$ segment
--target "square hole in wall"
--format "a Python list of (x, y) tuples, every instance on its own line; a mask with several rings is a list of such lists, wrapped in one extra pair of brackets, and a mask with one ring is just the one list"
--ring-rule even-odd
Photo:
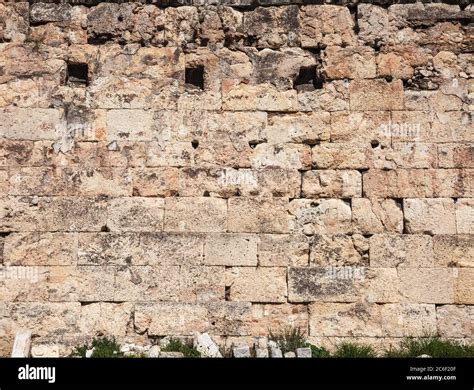
[(294, 89), (301, 91), (309, 91), (317, 89), (321, 89), (323, 86), (324, 80), (316, 66), (309, 66), (305, 67), (300, 68), (298, 76), (294, 79), (293, 84)]
[(67, 71), (66, 80), (67, 84), (78, 85), (88, 85), (88, 64), (84, 63), (68, 63), (67, 67)]
[(191, 88), (195, 89), (204, 90), (204, 66), (196, 66), (194, 67), (186, 67), (185, 70), (185, 85), (187, 88)]

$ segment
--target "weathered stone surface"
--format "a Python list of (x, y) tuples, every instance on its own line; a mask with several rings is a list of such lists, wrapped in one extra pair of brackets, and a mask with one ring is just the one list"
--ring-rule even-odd
[(385, 304), (381, 306), (381, 315), (383, 334), (387, 336), (396, 337), (423, 337), (429, 334), (435, 334), (437, 331), (437, 311), (435, 311), (435, 305), (431, 304), (416, 304), (405, 303), (401, 304)]
[(301, 329), (307, 329), (308, 325), (308, 311), (306, 305), (294, 305), (286, 303), (281, 304), (252, 304), (252, 321), (250, 327), (250, 334), (258, 336), (267, 336), (270, 328), (273, 332), (277, 332), (281, 330), (286, 326), (293, 327), (298, 327)]
[(247, 345), (241, 345), (233, 348), (232, 351), (233, 357), (238, 358), (250, 358), (251, 356), (250, 351), (250, 347)]
[(473, 283), (474, 277), (474, 268), (460, 268), (454, 270), (458, 272), (455, 279), (455, 303), (462, 304), (473, 304), (474, 300), (474, 287)]
[(225, 199), (209, 198), (167, 198), (165, 201), (165, 208), (164, 231), (183, 231), (206, 232), (221, 232), (226, 230), (227, 224), (227, 203)]
[(321, 267), (330, 266), (349, 266), (353, 265), (360, 266), (368, 264), (368, 251), (369, 247), (368, 240), (361, 235), (356, 234), (349, 236), (342, 234), (329, 235), (317, 234), (313, 236), (311, 243), (310, 264)]
[(316, 112), (308, 114), (304, 113), (284, 115), (270, 115), (268, 119), (268, 126), (265, 130), (268, 142), (276, 144), (290, 142), (309, 144), (314, 144), (321, 140), (328, 140), (330, 136), (330, 117), (329, 113), (323, 112)]
[(403, 107), (403, 86), (401, 80), (396, 80), (389, 83), (384, 80), (355, 80), (351, 82), (350, 91), (350, 106), (352, 110), (368, 111), (385, 110), (401, 110)]
[(55, 140), (60, 138), (62, 134), (61, 131), (65, 131), (65, 127), (62, 121), (62, 114), (61, 110), (55, 109), (36, 109), (10, 108), (0, 110), (0, 130), (3, 138), (17, 140)]
[(369, 234), (387, 232), (394, 232), (401, 233), (403, 230), (403, 213), (400, 204), (392, 199), (378, 199), (374, 198), (370, 199), (364, 198), (354, 198), (352, 201), (352, 214), (354, 229), (363, 234)]
[(81, 306), (81, 313), (79, 325), (83, 334), (92, 336), (98, 334), (106, 334), (117, 338), (125, 336), (129, 326), (129, 324), (133, 315), (133, 304), (128, 302), (122, 303), (97, 302)]
[(462, 338), (466, 337), (468, 338), (472, 337), (472, 321), (474, 317), (474, 314), (472, 306), (455, 305), (441, 305), (436, 308), (437, 325), (440, 336), (448, 338)]
[(330, 266), (328, 267), (294, 268), (290, 268), (288, 278), (289, 302), (312, 302), (316, 301), (325, 302), (355, 302), (362, 298), (369, 302), (399, 302), (398, 281), (397, 270), (393, 268), (373, 268), (367, 269), (364, 267), (336, 267)]
[(474, 201), (471, 199), (458, 199), (455, 204), (456, 214), (456, 226), (458, 234), (470, 234), (474, 233)]
[(230, 290), (229, 295), (229, 299), (233, 301), (247, 301), (264, 303), (267, 302), (285, 302), (287, 294), (286, 281), (286, 269), (274, 267), (270, 268), (237, 267), (233, 267), (226, 270), (226, 288)]
[(387, 234), (377, 234), (370, 237), (370, 263), (371, 267), (405, 267), (418, 268), (433, 267), (433, 246), (431, 236), (427, 235), (410, 234), (405, 235)]
[(325, 170), (321, 171), (317, 170), (313, 170), (302, 173), (302, 188), (303, 196), (308, 198), (331, 197), (337, 198), (338, 197), (343, 198), (360, 197), (362, 194), (362, 176), (358, 171), (352, 170)]
[(163, 199), (155, 198), (132, 197), (128, 198), (116, 198), (112, 199), (108, 202), (107, 209), (108, 213), (107, 226), (109, 230), (115, 232), (119, 231), (126, 232), (126, 231), (145, 232), (162, 231), (163, 225), (165, 203)]
[(242, 266), (257, 266), (257, 255), (258, 235), (244, 234), (223, 233), (223, 234), (206, 235), (204, 258), (204, 263), (208, 265)]
[(434, 303), (438, 304), (445, 303), (454, 303), (454, 297), (455, 270), (450, 268), (416, 268), (405, 267), (397, 269), (400, 280), (400, 292), (405, 301), (413, 303)]
[(28, 34), (29, 4), (25, 2), (18, 2), (20, 3), (6, 4), (4, 3), (0, 4), (0, 37), (3, 42), (24, 42)]
[(288, 213), (287, 212), (288, 203), (286, 199), (276, 198), (269, 200), (264, 200), (256, 198), (231, 198), (228, 202), (228, 230), (232, 232), (265, 233), (288, 233), (289, 229)]
[(439, 198), (437, 199), (404, 199), (404, 209), (405, 227), (408, 233), (451, 234), (456, 233), (456, 225), (453, 199)]
[(253, 152), (251, 163), (253, 168), (272, 168), (295, 169), (308, 169), (311, 164), (311, 148), (307, 145), (293, 144), (289, 143), (283, 144), (272, 144), (264, 143), (256, 146)]
[(374, 52), (373, 48), (365, 47), (347, 47), (343, 48), (336, 46), (328, 46), (323, 53), (323, 72), (328, 79), (368, 79), (375, 78), (376, 74), (376, 66)]
[(436, 266), (443, 267), (453, 266), (460, 267), (474, 267), (474, 248), (472, 244), (474, 239), (472, 235), (463, 235), (435, 235), (433, 238), (433, 244), (434, 262)]
[(198, 333), (194, 335), (194, 345), (197, 350), (201, 353), (201, 356), (206, 357), (216, 358), (223, 357), (219, 350), (218, 347), (207, 333), (200, 334)]
[(293, 234), (289, 235), (283, 234), (263, 234), (259, 236), (258, 247), (258, 264), (261, 266), (303, 266), (308, 265), (309, 251), (309, 245), (307, 237), (302, 234)]

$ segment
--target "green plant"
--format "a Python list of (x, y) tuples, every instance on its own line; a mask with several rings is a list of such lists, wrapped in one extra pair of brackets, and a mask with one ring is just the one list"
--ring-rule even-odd
[(342, 358), (350, 358), (365, 357), (367, 358), (372, 357), (376, 357), (376, 352), (371, 346), (367, 345), (358, 344), (350, 342), (344, 342), (337, 345), (333, 357)]
[(120, 350), (120, 346), (113, 337), (109, 338), (104, 336), (100, 338), (93, 338), (91, 345), (87, 344), (80, 346), (75, 347), (70, 356), (73, 357), (86, 357), (87, 350), (93, 350), (91, 357), (94, 358), (111, 358), (123, 357), (124, 355)]
[(282, 351), (283, 353), (290, 352), (294, 352), (297, 348), (306, 347), (307, 343), (304, 334), (299, 327), (286, 327), (282, 332), (274, 334), (270, 329), (269, 332), (269, 340), (274, 341)]
[(200, 352), (195, 349), (191, 344), (186, 344), (181, 341), (182, 340), (172, 338), (169, 342), (165, 347), (161, 349), (161, 351), (166, 352), (179, 352), (183, 353), (184, 357), (201, 357), (201, 356)]
[(310, 343), (306, 343), (306, 345), (305, 346), (310, 348), (311, 350), (311, 356), (314, 358), (326, 358), (331, 356), (329, 351), (326, 348), (322, 347), (318, 347)]
[(385, 357), (416, 357), (425, 354), (435, 358), (448, 357), (474, 357), (474, 344), (463, 345), (458, 342), (445, 340), (435, 336), (427, 336), (429, 337), (415, 338), (407, 338), (403, 340), (398, 348), (391, 348), (385, 352)]

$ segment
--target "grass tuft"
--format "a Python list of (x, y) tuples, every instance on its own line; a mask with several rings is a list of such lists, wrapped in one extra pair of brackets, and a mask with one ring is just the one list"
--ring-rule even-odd
[(376, 353), (374, 349), (368, 345), (358, 344), (350, 342), (344, 342), (337, 345), (333, 357), (340, 358), (367, 358), (376, 357)]
[(424, 354), (428, 355), (434, 358), (470, 357), (474, 357), (474, 344), (467, 345), (463, 345), (459, 342), (444, 340), (439, 337), (433, 336), (420, 338), (407, 338), (403, 340), (398, 348), (391, 348), (385, 352), (385, 357), (417, 357)]
[(290, 352), (294, 352), (298, 348), (306, 347), (307, 345), (306, 339), (304, 334), (299, 327), (286, 327), (282, 332), (278, 333), (273, 333), (269, 329), (269, 340), (274, 341), (282, 351), (283, 353)]
[(161, 351), (166, 352), (179, 352), (183, 353), (184, 357), (201, 357), (201, 353), (194, 348), (191, 344), (188, 344), (184, 343), (178, 339), (173, 339), (173, 337), (165, 347), (161, 349)]

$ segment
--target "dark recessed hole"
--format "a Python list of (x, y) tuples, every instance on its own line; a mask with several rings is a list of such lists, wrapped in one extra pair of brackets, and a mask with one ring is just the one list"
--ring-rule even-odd
[(293, 84), (294, 89), (301, 91), (309, 91), (317, 89), (321, 89), (323, 86), (324, 80), (317, 69), (315, 65), (314, 66), (302, 67), (300, 68), (298, 76), (294, 79)]
[(202, 66), (199, 66), (195, 67), (185, 68), (185, 83), (186, 87), (191, 88), (197, 89), (204, 90), (204, 67)]
[(201, 38), (200, 42), (200, 46), (203, 47), (207, 47), (208, 43), (209, 43), (209, 39), (207, 38)]
[(122, 15), (119, 15), (118, 17), (118, 21), (121, 22), (123, 22), (124, 19)]
[(226, 301), (230, 301), (230, 293), (231, 287), (229, 286), (225, 286), (225, 299)]
[(210, 197), (210, 195), (209, 191), (204, 191), (203, 196), (206, 197)]
[(191, 143), (193, 149), (197, 149), (199, 145), (199, 141), (197, 140), (193, 140)]
[(378, 141), (376, 140), (372, 140), (371, 142), (371, 146), (372, 148), (376, 148), (380, 145)]
[(392, 76), (388, 75), (389, 76), (385, 76), (385, 80), (388, 82), (392, 82), (393, 78)]
[(66, 80), (68, 84), (83, 85), (88, 85), (88, 64), (84, 63), (68, 63), (67, 68), (67, 73)]
[(101, 232), (110, 232), (110, 230), (107, 225), (105, 225), (101, 227)]

